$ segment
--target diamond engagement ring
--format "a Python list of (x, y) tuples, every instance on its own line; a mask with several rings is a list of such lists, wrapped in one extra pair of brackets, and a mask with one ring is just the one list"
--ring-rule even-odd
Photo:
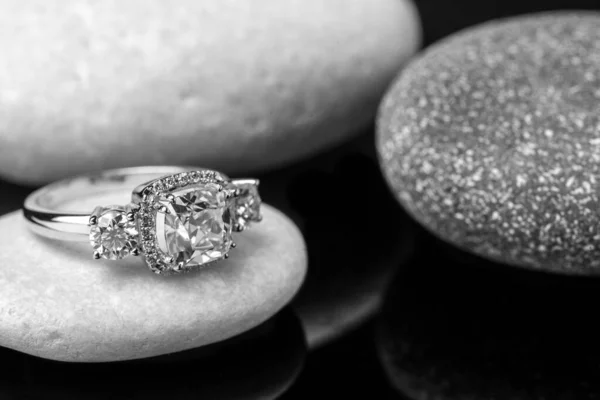
[[(93, 249), (93, 257), (97, 259), (119, 260), (128, 256), (142, 256), (148, 267), (157, 274), (169, 274), (183, 272), (207, 265), (228, 257), (229, 250), (235, 246), (231, 232), (240, 232), (250, 225), (261, 220), (260, 208), (261, 202), (258, 192), (258, 179), (230, 179), (222, 173), (213, 170), (178, 167), (135, 167), (110, 170), (63, 180), (48, 185), (30, 194), (24, 202), (24, 216), (35, 233), (54, 239), (77, 241), (89, 241)], [(125, 205), (98, 206), (90, 213), (83, 213), (63, 211), (64, 204), (81, 197), (133, 188), (131, 202)]]

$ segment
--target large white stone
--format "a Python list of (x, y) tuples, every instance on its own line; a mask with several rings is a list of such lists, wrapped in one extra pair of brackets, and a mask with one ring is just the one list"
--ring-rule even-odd
[(118, 262), (91, 259), (92, 250), (88, 243), (68, 243), (42, 239), (27, 231), (20, 212), (11, 213), (0, 219), (0, 345), (42, 357), (67, 361), (108, 361), (140, 358), (189, 349), (225, 339), (257, 325), (282, 308), (296, 293), (305, 275), (306, 257), (303, 240), (295, 225), (282, 214), (271, 207), (263, 206), (264, 221), (236, 237), (237, 247), (230, 252), (230, 258), (196, 272), (173, 276), (159, 276), (152, 273), (139, 258), (131, 257)]
[(418, 47), (420, 26), (417, 14), (410, 0), (248, 0), (127, 0), (113, 1), (71, 0), (5, 0), (0, 3), (0, 175), (13, 180), (39, 183), (80, 172), (117, 166), (159, 164), (196, 164), (238, 174), (287, 163), (335, 144), (360, 131), (372, 121), (379, 99), (397, 72)]

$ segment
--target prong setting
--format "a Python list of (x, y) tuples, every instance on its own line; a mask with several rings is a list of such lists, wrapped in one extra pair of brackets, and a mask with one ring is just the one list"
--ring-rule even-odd
[(262, 218), (260, 211), (261, 204), (262, 202), (257, 189), (259, 182), (257, 179), (236, 179), (231, 182), (234, 192), (234, 198), (232, 199), (235, 218), (234, 230), (237, 232), (242, 232), (245, 228), (250, 226), (254, 223), (260, 222)]
[(132, 206), (122, 206), (115, 205), (106, 207), (96, 207), (89, 219), (90, 230), (89, 233), (89, 240), (94, 251), (93, 255), (95, 259), (104, 258), (102, 259), (117, 260), (124, 258), (137, 251), (139, 238), (134, 209)]
[[(191, 269), (185, 263), (166, 253), (164, 239), (159, 239), (157, 235), (157, 222), (163, 230), (164, 219), (172, 213), (172, 205), (183, 192), (198, 187), (200, 188), (213, 183), (216, 191), (226, 200), (236, 189), (228, 187), (228, 180), (217, 171), (201, 170), (167, 176), (151, 182), (141, 191), (144, 195), (140, 204), (140, 210), (138, 219), (141, 231), (144, 236), (141, 249), (148, 267), (155, 273), (162, 274), (182, 273)], [(214, 260), (201, 265), (201, 267), (212, 264)], [(179, 218), (178, 213), (171, 217)], [(176, 210), (179, 214), (181, 206)], [(147, 254), (154, 254), (149, 258)]]

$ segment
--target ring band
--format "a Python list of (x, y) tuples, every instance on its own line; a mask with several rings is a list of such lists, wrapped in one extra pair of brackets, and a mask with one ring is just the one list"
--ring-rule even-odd
[[(231, 232), (240, 232), (252, 224), (261, 221), (260, 207), (261, 201), (258, 191), (259, 182), (255, 179), (231, 179), (218, 171), (173, 166), (169, 167), (139, 167), (115, 169), (66, 179), (47, 185), (30, 194), (24, 202), (24, 216), (30, 228), (36, 233), (56, 240), (89, 241), (94, 250), (93, 257), (99, 259), (119, 260), (131, 255), (136, 256), (141, 255), (150, 269), (157, 274), (167, 274), (183, 272), (207, 265), (228, 257), (230, 248), (235, 248)], [(97, 206), (92, 212), (70, 212), (62, 210), (64, 203), (92, 194), (125, 190), (132, 190), (130, 203), (123, 205), (111, 205)]]

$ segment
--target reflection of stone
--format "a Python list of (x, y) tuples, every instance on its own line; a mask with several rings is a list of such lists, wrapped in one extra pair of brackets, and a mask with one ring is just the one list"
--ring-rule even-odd
[(482, 399), (532, 400), (547, 399), (560, 400), (600, 398), (600, 340), (600, 327), (595, 319), (600, 281), (544, 274), (504, 267), (461, 252), (456, 256), (457, 251), (427, 234), (428, 239), (419, 246), (414, 257), (398, 273), (385, 298), (377, 332), (379, 355), (389, 380), (396, 389), (411, 399), (464, 400)]
[[(56, 399), (84, 399), (88, 400), (113, 399), (181, 399), (240, 400), (277, 399), (293, 383), (303, 364), (306, 351), (303, 332), (298, 320), (290, 311), (284, 310), (257, 327), (233, 338), (207, 346), (162, 356), (141, 360), (113, 363), (64, 363), (41, 359), (0, 347), (0, 356), (4, 362), (0, 366), (0, 392), (3, 399), (39, 398)], [(176, 380), (172, 374), (165, 375), (165, 371), (176, 371)]]
[(467, 30), (433, 46), (404, 70), (382, 104), (379, 121), (378, 147), (383, 170), (399, 202), (423, 225), (448, 242), (479, 255), (507, 264), (569, 274), (600, 274), (600, 130), (600, 75), (597, 70), (600, 57), (600, 16), (596, 13), (567, 13), (563, 12), (492, 22)]

